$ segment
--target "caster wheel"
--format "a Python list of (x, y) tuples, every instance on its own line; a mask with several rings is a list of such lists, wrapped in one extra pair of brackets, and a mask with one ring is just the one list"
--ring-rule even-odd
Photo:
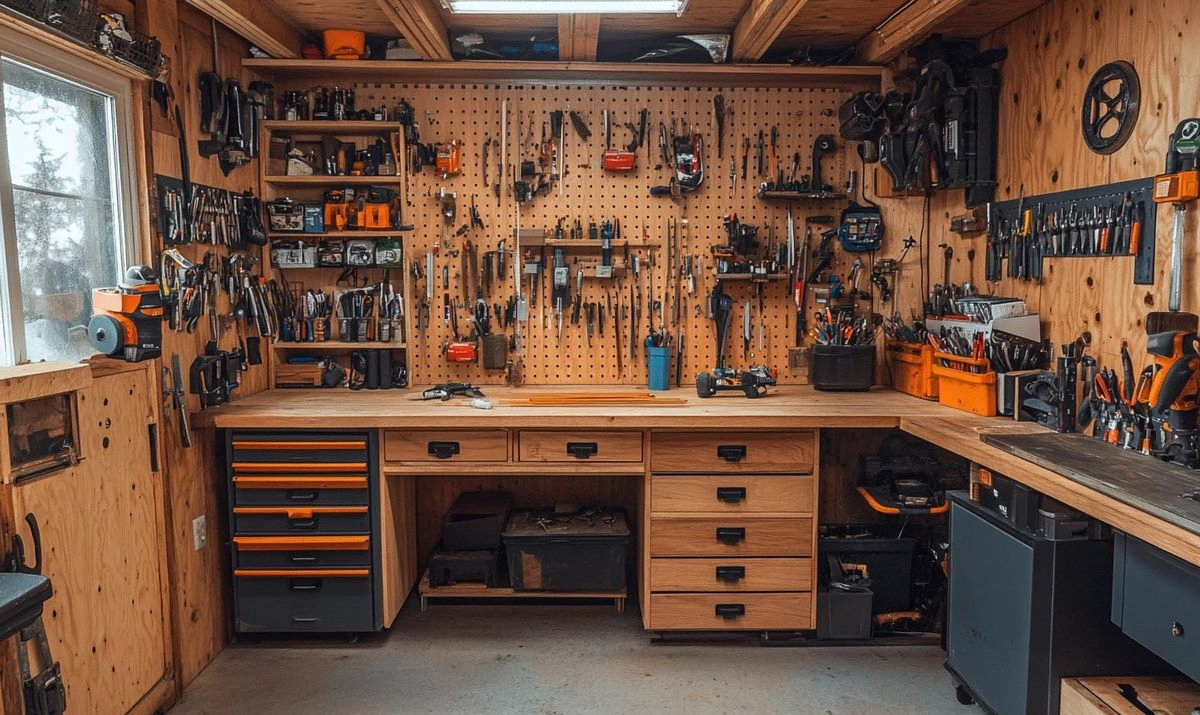
[(955, 695), (958, 702), (963, 705), (971, 705), (975, 704), (975, 700), (973, 698), (966, 690), (963, 686), (960, 685), (955, 687)]

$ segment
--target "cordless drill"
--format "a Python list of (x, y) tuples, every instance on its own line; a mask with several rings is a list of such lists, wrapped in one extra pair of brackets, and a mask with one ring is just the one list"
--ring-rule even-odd
[(1147, 350), (1152, 357), (1157, 368), (1150, 388), (1151, 422), (1155, 436), (1151, 441), (1151, 453), (1159, 458), (1191, 468), (1200, 468), (1197, 421), (1200, 410), (1200, 355), (1197, 351), (1197, 333), (1188, 331), (1166, 331), (1147, 336)]

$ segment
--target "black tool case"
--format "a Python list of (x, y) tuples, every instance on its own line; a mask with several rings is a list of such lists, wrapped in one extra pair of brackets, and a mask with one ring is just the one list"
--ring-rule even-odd
[(567, 514), (557, 514), (550, 511), (514, 511), (503, 534), (512, 586), (515, 590), (560, 591), (624, 591), (626, 584), (626, 555), (630, 533), (624, 511), (619, 509), (593, 509)]
[(447, 550), (440, 544), (429, 559), (429, 584), (432, 589), (462, 583), (480, 583), (489, 588), (502, 586), (504, 558), (502, 550)]
[(513, 497), (511, 493), (500, 491), (475, 491), (461, 493), (444, 516), (442, 531), (442, 548), (451, 551), (495, 550), (501, 547), (501, 534), (505, 527), (512, 507)]

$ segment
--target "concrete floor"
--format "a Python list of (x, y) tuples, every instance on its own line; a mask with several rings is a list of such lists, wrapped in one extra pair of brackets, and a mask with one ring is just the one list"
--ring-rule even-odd
[(513, 713), (545, 715), (585, 713), (682, 713), (911, 714), (972, 714), (978, 709), (957, 705), (949, 676), (941, 665), (945, 654), (935, 646), (762, 648), (753, 642), (653, 646), (635, 611), (618, 614), (610, 606), (572, 605), (464, 605), (431, 603), (428, 613), (420, 613), (413, 598), (391, 631), (350, 645), (344, 639), (243, 642), (230, 646), (187, 688), (171, 715), (254, 713), (258, 715), (312, 713)]

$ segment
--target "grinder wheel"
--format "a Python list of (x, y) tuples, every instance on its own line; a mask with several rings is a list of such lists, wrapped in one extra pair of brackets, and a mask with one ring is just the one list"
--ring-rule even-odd
[(1081, 112), (1081, 121), (1084, 140), (1088, 147), (1098, 154), (1107, 155), (1118, 151), (1128, 140), (1137, 121), (1140, 108), (1140, 83), (1136, 70), (1130, 62), (1116, 61), (1107, 64), (1098, 69), (1091, 79), (1085, 92)]

